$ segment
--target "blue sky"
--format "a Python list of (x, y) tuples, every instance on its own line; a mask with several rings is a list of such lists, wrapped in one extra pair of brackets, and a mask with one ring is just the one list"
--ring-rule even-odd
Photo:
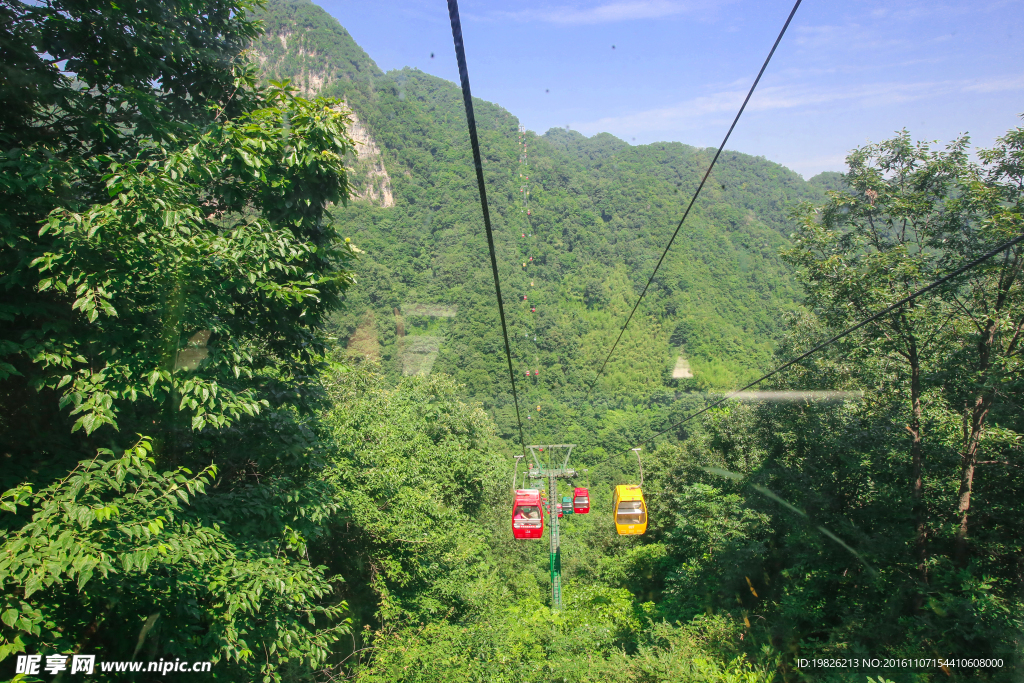
[[(534, 132), (565, 125), (588, 135), (607, 131), (635, 145), (670, 140), (698, 146), (717, 146), (792, 6), (791, 0), (464, 0), (460, 3), (473, 95), (502, 104)], [(975, 145), (990, 146), (995, 138), (1021, 122), (1024, 105), (1024, 0), (955, 2), (906, 0), (804, 1), (727, 148), (772, 159), (809, 177), (823, 170), (843, 170), (846, 152), (869, 141), (880, 141), (905, 126), (916, 139), (946, 141), (968, 131)], [(318, 3), (337, 18), (384, 71), (410, 66), (453, 81), (458, 81), (446, 3), (442, 0), (322, 0)]]

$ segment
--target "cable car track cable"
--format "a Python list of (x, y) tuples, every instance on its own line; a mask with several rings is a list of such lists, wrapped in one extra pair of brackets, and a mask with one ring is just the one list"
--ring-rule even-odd
[(485, 228), (488, 244), (498, 307), (517, 419), (521, 445), (525, 457), (526, 447), (511, 356), (511, 352), (501, 291), (492, 228), (487, 201), (481, 154), (477, 132), (460, 19), (457, 0), (448, 0), (448, 4), (455, 48), (475, 167)]
[(654, 270), (633, 307), (627, 319), (595, 378), (588, 389), (583, 402), (586, 402), (601, 376), (640, 304), (644, 298), (660, 267), (708, 179), (715, 165), (762, 77), (802, 1), (796, 0), (788, 17), (769, 53), (748, 92), (742, 104), (692, 198), (656, 265)]
[[(1024, 241), (1024, 233), (997, 248), (966, 264), (884, 309), (841, 332), (739, 389), (698, 411), (672, 424), (667, 428), (645, 439), (643, 443), (647, 443), (669, 432), (688, 421), (724, 403), (739, 394), (772, 377), (870, 323), (892, 312), (986, 261), (1010, 249)], [(591, 467), (599, 465), (626, 454), (633, 449), (627, 449), (600, 461)]]

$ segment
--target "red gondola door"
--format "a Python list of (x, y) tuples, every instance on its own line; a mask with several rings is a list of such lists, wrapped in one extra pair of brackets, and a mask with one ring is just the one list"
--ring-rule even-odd
[(512, 528), (514, 539), (538, 539), (542, 537), (544, 525), (540, 492), (538, 489), (522, 489), (515, 492), (515, 500), (512, 515)]
[(573, 509), (575, 514), (585, 514), (589, 512), (590, 503), (589, 498), (589, 493), (587, 488), (577, 487), (574, 489), (573, 502)]

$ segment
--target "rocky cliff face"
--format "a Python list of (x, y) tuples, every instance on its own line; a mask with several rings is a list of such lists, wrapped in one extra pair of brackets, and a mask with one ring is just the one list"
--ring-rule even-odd
[[(252, 56), (268, 79), (278, 80), (289, 79), (304, 97), (313, 97), (318, 95), (343, 96), (350, 87), (373, 81), (384, 74), (340, 25), (322, 9), (302, 0), (278, 0), (259, 13), (267, 32), (253, 43)], [(368, 127), (346, 98), (352, 122), (349, 132), (356, 144), (356, 154), (349, 164), (353, 200), (369, 202), (383, 208), (394, 207), (392, 184), (379, 147)]]
[(356, 162), (351, 165), (352, 173), (350, 180), (353, 192), (353, 199), (367, 201), (383, 208), (393, 207), (395, 203), (392, 188), (391, 179), (384, 164), (381, 152), (368, 127), (361, 121), (356, 113), (350, 109), (351, 124), (349, 128), (350, 135), (356, 144)]

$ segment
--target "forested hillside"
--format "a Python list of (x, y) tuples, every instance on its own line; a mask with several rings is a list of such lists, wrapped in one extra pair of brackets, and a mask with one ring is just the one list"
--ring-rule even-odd
[[(731, 388), (767, 368), (781, 332), (785, 312), (794, 310), (801, 295), (779, 254), (793, 228), (786, 215), (801, 201), (824, 201), (824, 183), (811, 182), (766, 159), (726, 152), (597, 389), (584, 405), (583, 397), (714, 153), (673, 142), (634, 147), (605, 133), (589, 139), (571, 130), (520, 131), (518, 118), (497, 104), (476, 102), (506, 309), (509, 315), (518, 377), (532, 414), (528, 431), (530, 441), (569, 440), (598, 446), (592, 438), (607, 409), (648, 411), (658, 420), (677, 391)], [(451, 374), (494, 415), (503, 436), (512, 437), (514, 420), (485, 241), (482, 232), (461, 95), (455, 84), (409, 69), (383, 74), (326, 12), (306, 2), (273, 2), (263, 17), (268, 33), (253, 48), (265, 74), (347, 101), (379, 153), (374, 160), (387, 172), (394, 204), (367, 199), (335, 214), (335, 219), (366, 253), (356, 269), (365, 285), (350, 293), (337, 319), (339, 339), (360, 354), (378, 358), (389, 376), (429, 371)], [(671, 377), (680, 355), (688, 362), (693, 377)], [(374, 178), (354, 182), (357, 191)]]
[[(162, 2), (6, 4), (0, 143), (0, 678), (19, 681), (136, 680), (584, 683), (919, 683), (1024, 680), (1024, 498), (1023, 247), (1004, 245), (1024, 233), (1024, 127), (1010, 130), (989, 149), (973, 148), (966, 136), (936, 149), (903, 133), (849, 152), (846, 171), (804, 179), (765, 159), (726, 151), (603, 377), (587, 390), (712, 155), (675, 142), (634, 147), (613, 137), (555, 129), (538, 136), (496, 103), (475, 102), (527, 443), (577, 443), (559, 498), (586, 486), (591, 511), (561, 518), (562, 609), (553, 603), (548, 539), (512, 539), (512, 490), (528, 481), (513, 408), (461, 95), (455, 85), (412, 69), (383, 73), (334, 18), (305, 0)], [(672, 427), (725, 390), (783, 363), (891, 304), (896, 308), (760, 385), (784, 400), (731, 401)], [(648, 516), (644, 535), (618, 535), (613, 519), (613, 487), (641, 482)], [(899, 301), (946, 274), (950, 280), (905, 304)]]
[[(913, 146), (907, 135), (853, 154), (850, 174), (826, 173), (808, 181), (767, 160), (726, 152), (596, 390), (586, 391), (706, 167), (712, 152), (671, 142), (635, 147), (604, 133), (589, 139), (562, 128), (535, 135), (501, 106), (478, 100), (475, 105), (528, 443), (578, 443), (577, 464), (593, 466), (584, 478), (606, 510), (611, 484), (637, 480), (637, 465), (618, 454), (704, 402), (704, 391), (732, 388), (863, 315), (1007, 237), (1019, 226), (1018, 137), (1009, 137), (981, 170), (966, 163), (959, 140), (944, 154)], [(970, 347), (971, 332), (948, 322), (1020, 299), (1013, 260), (934, 307), (912, 314), (928, 321), (921, 330), (904, 316), (776, 381), (776, 388), (864, 391), (863, 401), (730, 408), (669, 433), (666, 444), (646, 443), (653, 526), (642, 544), (610, 545), (588, 517), (567, 521), (564, 556), (574, 598), (627, 588), (639, 628), (619, 643), (633, 657), (618, 662), (598, 637), (583, 638), (580, 647), (542, 638), (550, 678), (572, 679), (586, 651), (589, 675), (602, 679), (727, 680), (727, 672), (670, 671), (659, 647), (711, 642), (720, 661), (765, 647), (756, 661), (790, 677), (797, 674), (785, 651), (837, 656), (973, 650), (1018, 659), (1006, 639), (1020, 633), (1020, 621), (1009, 617), (1014, 571), (1000, 559), (969, 565), (966, 548), (975, 470), (983, 432), (991, 454), (1018, 440), (1018, 418), (1005, 402), (999, 416), (988, 412), (989, 393), (1017, 387), (1012, 351), (987, 390), (945, 383), (965, 365), (991, 378), (992, 368), (947, 349)], [(281, 2), (269, 5), (266, 36), (254, 46), (266, 74), (345, 98), (390, 182), (393, 201), (377, 201), (373, 191), (336, 216), (366, 252), (357, 267), (365, 285), (351, 292), (335, 320), (339, 341), (357, 357), (377, 358), (386, 376), (444, 372), (462, 384), (461, 395), (485, 406), (514, 453), (516, 437), (461, 101), (456, 85), (410, 69), (382, 74), (344, 32), (307, 3)], [(497, 626), (507, 619), (490, 608), (467, 620), (470, 636), (440, 629), (402, 637), (374, 660), (373, 675), (432, 680), (441, 673), (398, 674), (437, 659), (490, 679), (516, 668), (517, 637)], [(1002, 506), (1020, 482), (994, 487), (998, 475), (975, 494), (977, 549), (1000, 547), (1020, 509)], [(1005, 201), (985, 208), (955, 198), (980, 181)], [(569, 633), (592, 618), (584, 601), (570, 610), (583, 619), (536, 627)], [(887, 275), (901, 254), (914, 255), (915, 269)], [(657, 632), (658, 620), (689, 622), (692, 630)], [(751, 633), (704, 635), (713, 623), (727, 630), (740, 624)], [(1010, 346), (1021, 321), (1018, 308), (1006, 321)], [(871, 238), (874, 215), (894, 232)], [(723, 609), (732, 614), (732, 624), (704, 620)], [(985, 468), (1018, 466), (993, 454)], [(928, 681), (932, 672), (889, 672)], [(895, 226), (919, 225), (913, 239)], [(543, 569), (544, 553), (537, 550), (531, 565)], [(513, 623), (530, 609), (511, 606)], [(473, 656), (446, 660), (468, 647)], [(992, 577), (977, 589), (972, 576)], [(860, 264), (859, 252), (879, 255)], [(814, 680), (834, 674), (800, 673)], [(506, 663), (490, 670), (479, 661)]]

